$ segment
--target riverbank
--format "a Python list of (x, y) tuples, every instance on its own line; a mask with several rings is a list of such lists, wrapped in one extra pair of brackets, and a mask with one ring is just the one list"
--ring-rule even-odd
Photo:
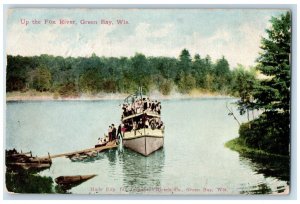
[[(6, 101), (58, 101), (81, 100), (89, 100), (93, 101), (102, 100), (122, 100), (128, 96), (128, 93), (109, 93), (87, 94), (80, 94), (79, 96), (63, 97), (51, 92), (40, 92), (31, 90), (26, 92), (22, 92), (18, 91), (6, 93)], [(176, 99), (181, 99), (204, 98), (231, 98), (230, 96), (214, 92), (205, 91), (201, 90), (193, 90), (187, 94), (183, 94), (173, 91), (168, 95), (163, 95), (158, 91), (153, 91), (149, 93), (149, 97), (155, 99), (163, 100)]]
[(260, 156), (270, 156), (275, 157), (288, 159), (289, 157), (285, 155), (274, 154), (266, 152), (262, 150), (250, 148), (244, 145), (241, 139), (240, 138), (236, 138), (231, 140), (227, 142), (226, 142), (224, 146), (234, 151), (236, 151), (243, 155)]

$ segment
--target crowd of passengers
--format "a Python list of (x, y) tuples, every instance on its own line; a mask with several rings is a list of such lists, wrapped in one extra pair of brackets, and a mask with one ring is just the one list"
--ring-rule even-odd
[(145, 115), (142, 115), (144, 116), (137, 118), (132, 119), (134, 120), (130, 120), (126, 121), (118, 126), (118, 130), (114, 125), (115, 124), (110, 125), (108, 131), (108, 135), (106, 136), (105, 134), (104, 138), (98, 138), (98, 144), (101, 144), (112, 141), (121, 137), (123, 137), (124, 133), (125, 132), (130, 131), (134, 131), (145, 128), (158, 129), (164, 129), (164, 125), (160, 118), (150, 118)]
[[(113, 123), (109, 127), (108, 131), (108, 135), (105, 135), (104, 138), (98, 138), (98, 144), (101, 144), (118, 139), (124, 135), (124, 132), (130, 131), (134, 130), (133, 131), (145, 128), (158, 129), (164, 129), (164, 125), (160, 118), (152, 118), (146, 115), (142, 115), (142, 116), (127, 120), (118, 126), (117, 130)], [(161, 103), (156, 100), (155, 101), (151, 100), (148, 98), (144, 98), (142, 99), (138, 99), (133, 102), (134, 103), (128, 104), (123, 104), (122, 108), (123, 112), (122, 119), (125, 117), (135, 114), (146, 112), (155, 113), (160, 115), (161, 113)]]
[(159, 118), (148, 118), (148, 117), (144, 115), (144, 116), (138, 119), (135, 118), (133, 121), (129, 120), (124, 122), (125, 123), (121, 125), (122, 129), (120, 130), (123, 132), (128, 131), (137, 130), (145, 128), (158, 129), (164, 129), (164, 125), (161, 119)]
[(151, 100), (148, 98), (144, 98), (142, 99), (138, 99), (133, 102), (134, 103), (128, 104), (124, 103), (122, 107), (123, 113), (122, 118), (128, 116), (135, 114), (146, 112), (150, 112), (158, 114), (162, 113), (161, 112), (161, 103), (156, 100), (155, 101)]

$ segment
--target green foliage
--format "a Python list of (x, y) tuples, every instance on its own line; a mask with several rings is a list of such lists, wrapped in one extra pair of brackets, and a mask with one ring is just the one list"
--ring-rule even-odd
[(28, 74), (32, 69), (38, 66), (37, 62), (35, 58), (36, 57), (22, 57), (18, 55), (19, 56), (7, 56), (7, 67), (6, 84), (7, 90), (12, 91), (24, 91), (29, 88), (28, 87), (28, 78), (29, 80)]
[(59, 95), (64, 98), (69, 97), (75, 97), (79, 96), (78, 90), (75, 84), (76, 83), (70, 82), (66, 82), (68, 83), (62, 84), (63, 85), (59, 86), (58, 91)]
[(275, 113), (267, 112), (269, 113), (264, 113), (258, 118), (247, 123), (242, 124), (239, 131), (240, 137), (244, 140), (246, 145), (252, 148), (258, 149), (275, 154), (288, 155), (289, 153), (289, 126), (284, 126), (289, 120), (289, 118), (285, 118), (282, 113)]
[(102, 79), (100, 75), (92, 69), (90, 69), (83, 73), (81, 77), (80, 76), (79, 85), (81, 87), (81, 91), (86, 93), (90, 93), (94, 94), (99, 92), (101, 90), (102, 86)]
[(140, 53), (136, 53), (132, 58), (122, 57), (118, 58), (114, 57), (99, 57), (93, 53), (91, 57), (80, 57), (76, 58), (70, 57), (64, 58), (60, 56), (43, 55), (31, 57), (11, 56), (7, 56), (8, 61), (7, 70), (7, 92), (16, 91), (24, 91), (31, 89), (42, 91), (49, 91), (55, 93), (55, 98), (61, 97), (73, 97), (77, 96), (81, 93), (96, 94), (102, 92), (116, 93), (115, 92), (126, 93), (135, 92), (140, 85), (146, 93), (153, 89), (157, 89), (164, 95), (169, 94), (173, 89), (178, 90), (183, 93), (188, 93), (193, 89), (198, 89), (225, 93), (229, 93), (229, 88), (232, 72), (229, 68), (227, 60), (223, 57), (214, 64), (209, 55), (202, 59), (199, 54), (196, 54), (193, 59), (187, 49), (183, 49), (178, 58), (162, 57), (147, 57)]
[(213, 91), (221, 90), (222, 91), (226, 93), (227, 93), (230, 85), (231, 75), (228, 62), (225, 58), (224, 55), (221, 59), (217, 60), (217, 62), (213, 70), (214, 76), (215, 76), (213, 81), (214, 81), (212, 88)]
[(9, 192), (22, 193), (53, 193), (53, 182), (51, 177), (43, 177), (36, 174), (32, 174), (31, 172), (23, 170), (24, 171), (12, 172), (6, 172), (6, 187)]
[(190, 54), (188, 50), (187, 49), (183, 49), (179, 57), (179, 67), (185, 74), (189, 74), (191, 71), (192, 62)]
[[(277, 154), (273, 154), (265, 151), (261, 149), (253, 148), (249, 147), (242, 138), (238, 137), (238, 138), (233, 139), (225, 143), (225, 147), (230, 148), (230, 149), (238, 152), (242, 155), (245, 156), (249, 156), (253, 159), (254, 158), (268, 157), (271, 156), (275, 158), (276, 159), (280, 158), (285, 159), (289, 157), (283, 155)], [(282, 167), (280, 168), (284, 168), (286, 167)]]
[(290, 135), (290, 54), (291, 32), (291, 20), (290, 13), (288, 12), (279, 17), (271, 19), (272, 27), (266, 31), (268, 34), (268, 38), (263, 38), (261, 47), (263, 51), (258, 59), (258, 64), (257, 69), (269, 78), (260, 81), (257, 85), (250, 83), (249, 90), (249, 95), (253, 95), (253, 102), (249, 105), (247, 98), (248, 91), (246, 94), (241, 93), (246, 99), (239, 105), (242, 110), (244, 105), (248, 108), (255, 108), (264, 112), (258, 118), (240, 127), (240, 137), (243, 138), (246, 144), (251, 147), (265, 150), (265, 151), (277, 154), (289, 155)]
[(172, 89), (172, 82), (169, 80), (164, 79), (159, 88), (159, 91), (164, 95), (169, 95)]
[(255, 70), (254, 69), (246, 70), (243, 66), (239, 64), (237, 68), (233, 70), (232, 79), (233, 81), (231, 89), (233, 95), (240, 97), (240, 101), (239, 99), (238, 104), (239, 110), (241, 115), (252, 109), (253, 103), (253, 98), (254, 90), (257, 85), (258, 81), (256, 78)]
[(30, 82), (31, 86), (30, 88), (33, 88), (38, 91), (48, 91), (51, 87), (51, 74), (49, 70), (45, 67), (39, 67), (31, 72), (30, 71), (31, 84)]
[(263, 38), (261, 48), (263, 51), (258, 60), (259, 64), (257, 68), (261, 73), (270, 77), (267, 79), (262, 81), (255, 94), (257, 108), (263, 108), (267, 111), (276, 111), (274, 112), (282, 111), (289, 115), (290, 109), (290, 88), (291, 78), (290, 74), (291, 32), (291, 17), (289, 11), (284, 15), (282, 15), (278, 18), (272, 17), (271, 21), (272, 25), (271, 29), (266, 30), (268, 34), (268, 38)]
[(180, 75), (180, 79), (178, 84), (178, 88), (181, 93), (188, 93), (188, 92), (196, 87), (196, 81), (194, 77), (190, 74), (186, 74), (182, 73)]

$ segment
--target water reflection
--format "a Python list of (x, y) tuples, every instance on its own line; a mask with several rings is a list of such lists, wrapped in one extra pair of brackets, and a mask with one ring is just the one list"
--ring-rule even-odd
[(256, 156), (252, 155), (251, 157), (243, 155), (240, 155), (240, 160), (247, 160), (251, 162), (251, 165), (254, 171), (260, 174), (262, 174), (266, 177), (274, 177), (280, 180), (286, 181), (289, 182), (290, 178), (290, 160), (287, 158), (268, 157), (260, 156)]
[(123, 178), (123, 190), (127, 192), (134, 193), (146, 193), (152, 192), (156, 189), (161, 187), (161, 174), (163, 170), (165, 159), (164, 149), (161, 149), (153, 153), (147, 157), (132, 151), (126, 148), (124, 148), (122, 153), (119, 155), (120, 163), (122, 164)]
[(111, 167), (115, 166), (117, 161), (116, 162), (117, 158), (118, 151), (114, 150), (116, 149), (112, 149), (110, 150), (109, 150), (104, 153), (107, 158), (109, 162), (109, 164)]
[(251, 186), (241, 190), (240, 193), (243, 194), (271, 194), (272, 192), (271, 188), (265, 183), (260, 183), (254, 186)]
[[(285, 191), (289, 184), (290, 180), (290, 160), (287, 158), (282, 158), (270, 156), (243, 155), (240, 155), (239, 158), (242, 164), (247, 165), (257, 174), (261, 174), (265, 178), (272, 178), (274, 181), (274, 186), (272, 186), (272, 182), (267, 183), (265, 182), (261, 182), (254, 186), (247, 186), (249, 187), (242, 186), (240, 192), (240, 193), (245, 194), (262, 194), (281, 193)], [(281, 185), (277, 185), (280, 180)]]

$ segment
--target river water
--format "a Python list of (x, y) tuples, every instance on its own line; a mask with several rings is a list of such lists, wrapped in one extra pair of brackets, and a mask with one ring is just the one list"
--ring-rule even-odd
[[(119, 148), (100, 153), (97, 159), (81, 162), (73, 162), (66, 158), (54, 158), (51, 168), (40, 172), (40, 175), (54, 178), (64, 175), (78, 175), (97, 174), (97, 176), (69, 190), (70, 193), (83, 194), (173, 194), (262, 194), (283, 192), (289, 186), (289, 167), (283, 162), (273, 158), (254, 158), (242, 156), (238, 153), (223, 146), (227, 141), (238, 136), (238, 124), (228, 113), (225, 103), (232, 103), (236, 99), (209, 98), (205, 99), (190, 99), (166, 100), (162, 101), (162, 119), (166, 127), (165, 132), (164, 147), (147, 157), (141, 155), (125, 148), (120, 145)], [(121, 112), (121, 100), (104, 100), (102, 101), (57, 101), (35, 102), (7, 102), (6, 113), (6, 149), (15, 148), (20, 151), (32, 151), (34, 155), (42, 156), (48, 153), (53, 154), (64, 153), (93, 147), (97, 141), (107, 130), (110, 123), (119, 124)], [(241, 122), (247, 119), (234, 112)]]

